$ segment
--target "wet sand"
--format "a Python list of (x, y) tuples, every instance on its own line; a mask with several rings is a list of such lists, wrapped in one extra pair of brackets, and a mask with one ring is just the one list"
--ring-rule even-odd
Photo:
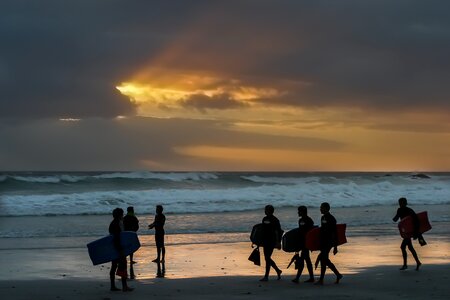
[[(130, 280), (129, 285), (136, 289), (131, 293), (109, 292), (109, 264), (92, 266), (85, 247), (77, 245), (69, 247), (67, 242), (62, 242), (55, 239), (53, 247), (48, 241), (40, 246), (39, 240), (31, 239), (16, 248), (13, 240), (1, 239), (0, 262), (2, 269), (0, 273), (0, 295), (2, 299), (109, 299), (217, 299), (271, 299), (283, 297), (290, 299), (298, 298), (307, 299), (341, 299), (345, 298), (360, 299), (446, 299), (450, 292), (450, 244), (446, 235), (427, 235), (428, 246), (421, 247), (415, 242), (415, 246), (423, 265), (419, 271), (415, 271), (412, 257), (410, 256), (410, 268), (405, 271), (397, 270), (401, 264), (400, 237), (393, 236), (350, 237), (349, 242), (339, 248), (339, 253), (331, 258), (344, 277), (339, 285), (333, 284), (335, 277), (327, 272), (324, 286), (316, 286), (304, 283), (296, 284), (290, 282), (296, 271), (292, 268), (286, 269), (288, 262), (293, 254), (276, 251), (273, 258), (283, 271), (282, 280), (277, 281), (273, 271), (269, 282), (262, 283), (258, 281), (264, 272), (263, 267), (255, 266), (246, 259), (252, 250), (249, 242), (183, 244), (167, 246), (166, 278), (156, 278), (156, 264), (150, 262), (155, 256), (155, 248), (147, 246), (142, 247), (135, 255), (135, 266), (136, 280)], [(143, 245), (148, 244), (152, 236), (143, 236)], [(313, 263), (318, 253), (314, 252), (312, 256)], [(303, 275), (301, 282), (307, 278)], [(314, 275), (320, 274), (318, 269)], [(118, 279), (117, 286), (121, 287)]]

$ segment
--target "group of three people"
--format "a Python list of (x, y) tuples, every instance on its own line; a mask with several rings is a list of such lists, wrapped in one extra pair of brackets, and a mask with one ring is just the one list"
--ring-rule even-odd
[[(320, 210), (322, 214), (321, 220), (320, 241), (320, 253), (316, 265), (320, 262), (321, 270), (319, 279), (316, 283), (322, 286), (327, 267), (331, 269), (337, 277), (335, 283), (339, 283), (343, 277), (329, 258), (329, 253), (333, 248), (333, 254), (338, 253), (337, 242), (337, 223), (335, 218), (330, 212), (330, 207), (329, 203), (325, 202), (320, 205)], [(264, 277), (259, 281), (268, 281), (271, 266), (276, 271), (278, 279), (281, 279), (282, 272), (271, 258), (273, 252), (275, 248), (281, 249), (281, 236), (283, 232), (279, 220), (274, 215), (274, 207), (268, 204), (265, 208), (265, 216), (262, 221), (263, 238), (262, 243), (265, 261), (266, 264)], [(314, 226), (314, 221), (309, 217), (305, 206), (299, 206), (298, 211), (299, 219), (298, 223), (299, 227), (299, 236), (301, 248), (300, 253), (297, 257), (296, 264), (298, 270), (296, 276), (292, 281), (298, 283), (305, 264), (306, 264), (309, 274), (309, 279), (304, 282), (315, 283), (314, 277), (312, 264), (310, 256), (310, 250), (306, 248), (306, 235)]]
[[(120, 208), (115, 208), (113, 211), (113, 219), (109, 227), (109, 232), (113, 237), (113, 242), (115, 247), (119, 253), (119, 258), (112, 261), (110, 272), (111, 291), (120, 291), (115, 285), (115, 274), (121, 277), (123, 291), (132, 291), (133, 289), (127, 286), (127, 261), (122, 249), (120, 241), (120, 232), (125, 231), (130, 231), (137, 232), (139, 228), (139, 221), (135, 215), (134, 208), (130, 206), (127, 209), (127, 215), (123, 217), (124, 211)], [(155, 229), (155, 242), (157, 250), (157, 257), (153, 262), (158, 263), (158, 275), (162, 277), (162, 272), (160, 268), (160, 262), (164, 265), (165, 255), (165, 245), (164, 241), (165, 231), (164, 232), (165, 217), (162, 205), (157, 205), (155, 218), (153, 223), (147, 226), (150, 229)], [(130, 280), (135, 278), (133, 266), (135, 262), (133, 259), (133, 254), (130, 254)]]

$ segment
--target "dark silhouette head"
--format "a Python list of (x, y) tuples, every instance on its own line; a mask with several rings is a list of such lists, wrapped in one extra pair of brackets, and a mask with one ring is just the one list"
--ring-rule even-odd
[(268, 216), (273, 215), (275, 209), (274, 208), (272, 205), (266, 205), (265, 208), (265, 214)]
[(157, 214), (161, 214), (163, 211), (163, 206), (161, 205), (157, 205), (156, 208), (156, 212)]
[(298, 215), (302, 217), (307, 216), (307, 207), (305, 206), (299, 206), (298, 209)]
[(127, 209), (127, 212), (130, 213), (134, 213), (134, 207), (133, 206), (129, 206)]
[(119, 208), (115, 208), (112, 213), (114, 219), (121, 219), (123, 217), (123, 213), (124, 213), (123, 209)]
[(407, 205), (407, 199), (403, 197), (399, 199), (398, 202), (400, 207), (406, 207)]
[(323, 202), (320, 207), (320, 210), (322, 214), (325, 214), (329, 212), (330, 210), (330, 204), (327, 202)]

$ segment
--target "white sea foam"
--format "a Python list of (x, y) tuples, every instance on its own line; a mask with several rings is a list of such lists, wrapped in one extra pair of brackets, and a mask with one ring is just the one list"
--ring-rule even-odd
[(57, 183), (61, 182), (61, 180), (59, 176), (11, 176), (12, 179), (19, 181), (34, 183)]
[(302, 178), (298, 184), (278, 184), (225, 188), (215, 188), (209, 187), (165, 189), (160, 188), (140, 190), (98, 191), (83, 192), (79, 193), (26, 195), (8, 194), (0, 196), (1, 209), (0, 214), (4, 216), (30, 215), (97, 214), (109, 214), (114, 207), (135, 206), (137, 211), (144, 213), (152, 213), (156, 204), (164, 204), (166, 210), (175, 213), (239, 211), (257, 209), (269, 203), (279, 207), (305, 205), (315, 207), (319, 206), (321, 202), (327, 201), (334, 207), (360, 207), (378, 205), (390, 205), (395, 204), (398, 198), (403, 196), (407, 197), (411, 204), (450, 204), (450, 185), (448, 180), (422, 181), (408, 180), (408, 184), (395, 184), (387, 179), (376, 182), (359, 184), (353, 181), (331, 183), (323, 184), (320, 179)]

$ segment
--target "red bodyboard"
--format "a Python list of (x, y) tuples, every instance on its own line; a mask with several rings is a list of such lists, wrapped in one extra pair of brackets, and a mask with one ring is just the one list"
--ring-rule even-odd
[[(314, 228), (308, 232), (306, 236), (306, 248), (312, 251), (319, 250), (320, 250), (320, 228)], [(346, 231), (346, 224), (337, 224), (337, 233), (338, 245), (341, 245), (346, 243), (347, 241), (345, 233)]]
[[(412, 217), (408, 216), (401, 220), (398, 225), (399, 231), (402, 238), (409, 238), (413, 237), (414, 232), (414, 228), (413, 221)], [(419, 231), (421, 234), (428, 231), (432, 228), (431, 224), (429, 222), (427, 212), (425, 211), (426, 212), (421, 212), (417, 214), (417, 216), (419, 220)]]

